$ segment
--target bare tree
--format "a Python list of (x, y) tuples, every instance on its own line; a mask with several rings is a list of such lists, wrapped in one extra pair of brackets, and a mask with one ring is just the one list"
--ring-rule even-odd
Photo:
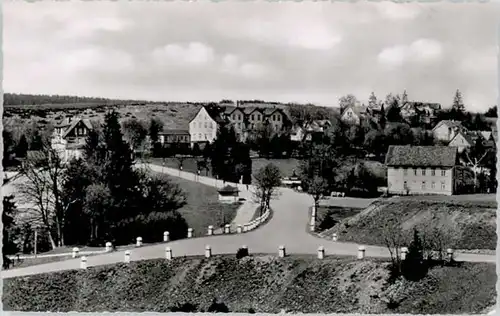
[(48, 234), (51, 245), (54, 248), (64, 245), (64, 237), (63, 235), (66, 213), (70, 205), (77, 200), (66, 200), (63, 193), (63, 187), (65, 179), (65, 173), (66, 167), (58, 151), (52, 147), (48, 140), (43, 140), (42, 150), (24, 160), (21, 166), (20, 174), (24, 177), (24, 181), (17, 185), (19, 195), (22, 201), (33, 206), (31, 210), (31, 221), (42, 226)]
[(403, 231), (401, 225), (398, 221), (393, 220), (386, 223), (382, 230), (382, 234), (384, 241), (385, 245), (390, 253), (391, 261), (394, 268), (396, 268), (399, 273), (401, 273), (401, 249), (405, 244), (407, 240), (407, 236)]

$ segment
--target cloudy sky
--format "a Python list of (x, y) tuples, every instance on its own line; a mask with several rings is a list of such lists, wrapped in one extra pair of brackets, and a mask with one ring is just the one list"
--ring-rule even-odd
[(410, 99), (442, 103), (449, 107), (456, 89), (461, 89), (468, 109), (482, 111), (497, 102), (498, 82), (497, 50), (500, 4), (455, 4), (449, 3), (427, 4), (408, 4), (359, 2), (355, 4), (346, 3), (290, 2), (283, 3), (247, 2), (136, 2), (35, 2), (3, 2), (4, 20), (4, 92), (62, 94), (155, 100), (165, 101), (239, 99), (260, 99), (282, 101), (311, 102), (328, 106), (337, 105), (339, 96), (352, 93), (364, 102), (372, 90), (382, 99), (388, 92), (399, 93), (406, 89)]

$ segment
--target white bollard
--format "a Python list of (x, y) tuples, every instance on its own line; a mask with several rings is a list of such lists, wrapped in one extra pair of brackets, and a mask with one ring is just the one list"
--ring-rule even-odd
[(229, 234), (230, 232), (230, 224), (226, 224), (224, 228), (224, 232), (225, 234)]
[(401, 260), (405, 260), (408, 252), (408, 248), (406, 247), (402, 247), (401, 250)]
[(207, 235), (213, 235), (214, 229), (213, 231), (213, 226), (211, 225), (209, 226), (208, 227), (208, 231)]
[(333, 241), (337, 241), (338, 239), (337, 234), (335, 233), (333, 233), (332, 238)]
[(211, 247), (208, 245), (206, 245), (205, 250), (205, 256), (206, 258), (210, 258), (211, 256)]
[(324, 259), (325, 251), (324, 247), (322, 246), (321, 245), (318, 249), (318, 255), (317, 253), (318, 259)]
[(167, 260), (171, 260), (172, 258), (172, 251), (170, 247), (166, 247), (165, 250), (165, 256)]
[(237, 225), (237, 233), (242, 233), (243, 232), (243, 228), (242, 225)]
[(137, 237), (136, 240), (136, 247), (141, 247), (142, 245), (142, 237)]
[(449, 261), (452, 261), (454, 259), (453, 256), (454, 252), (453, 254), (453, 249), (449, 248), (447, 250), (447, 257)]
[(83, 269), (87, 269), (87, 258), (84, 256), (81, 257), (80, 268)]
[(106, 252), (110, 252), (112, 249), (112, 243), (110, 242), (106, 242), (105, 246), (105, 250)]
[(163, 240), (164, 242), (168, 242), (169, 240), (169, 232), (167, 231), (165, 231), (163, 235)]
[(126, 252), (125, 250), (124, 258), (124, 262), (126, 263), (130, 263), (130, 257), (131, 253), (128, 249)]
[(188, 233), (187, 238), (192, 238), (193, 236), (193, 229), (192, 228), (188, 228)]
[(316, 207), (314, 204), (312, 207), (312, 211), (311, 216), (314, 217), (316, 216)]
[(358, 259), (364, 259), (365, 255), (365, 247), (363, 246), (359, 246), (358, 251)]
[(72, 258), (76, 258), (78, 256), (79, 252), (79, 248), (75, 247), (72, 249)]
[(315, 231), (315, 225), (314, 224), (310, 224), (310, 231), (313, 232)]
[(286, 253), (285, 247), (286, 246), (283, 245), (279, 246), (279, 257), (281, 258), (285, 257)]

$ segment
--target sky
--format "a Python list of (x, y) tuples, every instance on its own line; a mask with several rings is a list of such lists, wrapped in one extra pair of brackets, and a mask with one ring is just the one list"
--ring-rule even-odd
[(3, 3), (4, 27), (3, 32), (4, 92), (72, 95), (160, 101), (217, 101), (223, 99), (255, 99), (284, 102), (305, 102), (337, 107), (339, 97), (351, 93), (365, 103), (372, 91), (383, 101), (388, 93), (401, 93), (406, 89), (410, 100), (441, 103), (445, 107), (451, 106), (455, 90), (460, 89), (468, 110), (483, 111), (498, 102), (498, 51), (500, 3), (485, 3), (454, 4), (450, 2), (430, 3), (359, 2), (354, 3), (324, 2), (289, 2), (275, 3), (260, 1), (193, 2), (177, 1), (132, 1), (126, 2), (74, 1), (38, 2), (16, 1)]

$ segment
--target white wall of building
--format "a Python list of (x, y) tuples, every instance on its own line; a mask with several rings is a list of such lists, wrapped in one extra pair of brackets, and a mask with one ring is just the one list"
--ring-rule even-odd
[[(432, 194), (453, 195), (453, 169), (451, 168), (444, 169), (440, 168), (433, 169), (429, 168), (400, 168), (388, 167), (388, 189), (389, 193), (402, 195), (406, 194), (405, 182), (410, 194)], [(422, 174), (422, 170), (425, 170), (425, 175)], [(446, 174), (442, 174), (443, 170)]]

